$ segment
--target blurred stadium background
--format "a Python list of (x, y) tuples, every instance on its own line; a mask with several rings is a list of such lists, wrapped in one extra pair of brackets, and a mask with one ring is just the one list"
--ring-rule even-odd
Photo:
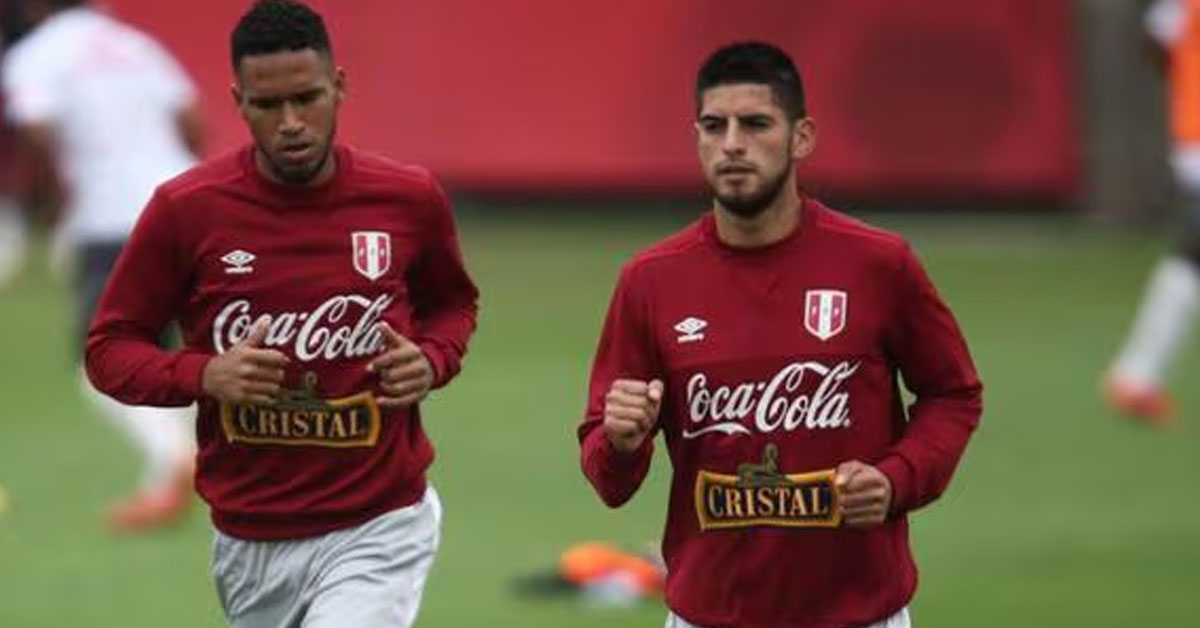
[[(514, 586), (523, 576), (552, 568), (567, 545), (588, 538), (641, 546), (661, 531), (667, 469), (660, 463), (635, 501), (620, 511), (606, 511), (579, 473), (573, 428), (582, 408), (587, 369), (616, 269), (628, 254), (687, 222), (705, 208), (690, 128), (693, 69), (717, 44), (748, 37), (775, 40), (791, 52), (803, 70), (822, 143), (802, 176), (807, 187), (853, 213), (912, 238), (965, 330), (987, 388), (984, 422), (947, 497), (914, 517), (913, 535), (923, 580), (912, 610), (918, 627), (1200, 626), (1200, 384), (1200, 352), (1190, 351), (1176, 372), (1182, 420), (1159, 431), (1117, 420), (1097, 397), (1097, 381), (1133, 314), (1146, 273), (1167, 242), (1169, 192), (1160, 83), (1142, 46), (1138, 3), (1124, 0), (919, 0), (800, 0), (611, 2), (326, 0), (312, 3), (326, 14), (352, 93), (343, 110), (341, 137), (392, 156), (429, 164), (452, 189), (468, 261), (483, 291), (480, 327), (462, 378), (429, 402), (427, 424), (440, 453), (431, 474), (448, 508), (443, 547), (427, 590), (420, 626), (658, 626), (665, 612), (657, 602), (604, 610), (575, 599), (524, 597)], [(0, 513), (0, 628), (97, 626), (198, 628), (222, 625), (208, 573), (210, 528), (199, 501), (186, 525), (147, 537), (115, 538), (99, 526), (99, 512), (137, 473), (132, 455), (77, 396), (67, 288), (47, 270), (43, 245), (31, 252), (26, 272), (0, 293), (0, 480), (10, 501)], [(155, 34), (182, 60), (202, 89), (214, 152), (238, 146), (246, 136), (228, 99), (227, 33), (246, 1), (112, 0), (113, 11)]]

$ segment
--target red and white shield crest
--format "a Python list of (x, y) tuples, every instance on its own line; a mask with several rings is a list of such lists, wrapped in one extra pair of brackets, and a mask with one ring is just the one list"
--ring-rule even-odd
[(388, 233), (376, 231), (358, 231), (352, 233), (352, 257), (355, 270), (362, 275), (373, 281), (384, 275), (389, 270), (391, 259), (391, 239)]
[(838, 290), (807, 290), (805, 296), (804, 326), (806, 330), (821, 340), (825, 341), (843, 331), (846, 322), (848, 301), (846, 292)]

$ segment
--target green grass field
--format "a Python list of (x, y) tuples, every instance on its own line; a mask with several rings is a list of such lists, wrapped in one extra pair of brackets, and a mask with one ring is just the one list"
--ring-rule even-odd
[[(912, 609), (917, 628), (1188, 627), (1200, 624), (1200, 345), (1188, 352), (1176, 377), (1183, 420), (1166, 432), (1120, 422), (1105, 410), (1096, 395), (1097, 378), (1122, 335), (1160, 245), (1153, 237), (1097, 230), (1064, 218), (881, 215), (874, 221), (901, 230), (913, 239), (967, 334), (986, 386), (986, 413), (953, 487), (937, 505), (913, 517), (913, 536), (923, 580)], [(661, 626), (664, 610), (658, 603), (620, 610), (593, 609), (569, 599), (530, 599), (514, 594), (513, 580), (552, 565), (566, 544), (591, 538), (641, 544), (661, 532), (666, 470), (660, 463), (639, 495), (621, 511), (604, 509), (579, 473), (573, 428), (581, 411), (588, 365), (616, 269), (627, 254), (672, 230), (685, 219), (665, 212), (537, 213), (495, 208), (465, 211), (460, 226), (470, 265), (484, 292), (478, 333), (462, 377), (427, 405), (427, 425), (440, 451), (432, 473), (446, 506), (444, 539), (418, 625), (431, 628)], [(62, 286), (51, 280), (37, 256), (28, 274), (0, 296), (0, 482), (11, 496), (10, 509), (0, 516), (0, 628), (118, 627), (123, 628), (193, 628), (223, 626), (208, 575), (210, 529), (201, 503), (183, 527), (144, 538), (112, 538), (98, 524), (105, 502), (133, 484), (137, 464), (124, 442), (92, 416), (76, 389), (68, 327), (71, 310)]]

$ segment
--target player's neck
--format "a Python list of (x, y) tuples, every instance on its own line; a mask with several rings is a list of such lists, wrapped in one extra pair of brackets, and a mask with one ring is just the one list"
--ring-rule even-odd
[(799, 196), (794, 185), (785, 185), (781, 192), (769, 206), (756, 216), (750, 217), (739, 216), (721, 206), (719, 202), (715, 203), (714, 214), (717, 238), (724, 244), (736, 248), (758, 248), (768, 246), (787, 238), (796, 228), (800, 220), (801, 204)]

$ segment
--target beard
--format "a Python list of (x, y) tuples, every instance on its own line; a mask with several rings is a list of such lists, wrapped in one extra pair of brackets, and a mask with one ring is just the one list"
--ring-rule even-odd
[(329, 158), (332, 151), (330, 146), (326, 146), (324, 150), (318, 157), (308, 164), (303, 166), (285, 166), (270, 158), (267, 160), (275, 176), (281, 181), (289, 184), (298, 185), (306, 184), (312, 181), (322, 169)]
[(301, 165), (289, 165), (277, 160), (267, 148), (260, 142), (259, 151), (266, 157), (266, 161), (271, 171), (281, 182), (292, 185), (304, 185), (309, 183), (320, 173), (333, 152), (334, 139), (336, 135), (336, 124), (324, 139), (322, 152), (309, 163)]
[(793, 160), (789, 157), (785, 165), (775, 177), (765, 181), (759, 192), (748, 195), (736, 195), (721, 194), (715, 185), (711, 185), (714, 196), (723, 208), (736, 215), (743, 218), (753, 218), (758, 216), (770, 206), (780, 195), (793, 167)]

